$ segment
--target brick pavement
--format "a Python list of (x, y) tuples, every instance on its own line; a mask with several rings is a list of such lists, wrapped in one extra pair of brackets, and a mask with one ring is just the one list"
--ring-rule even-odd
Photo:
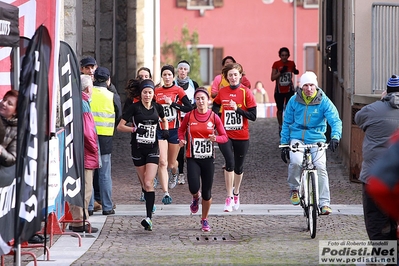
[[(112, 159), (113, 189), (113, 197), (118, 209), (118, 205), (142, 205), (143, 211), (142, 216), (113, 215), (108, 217), (98, 237), (86, 253), (72, 264), (75, 265), (232, 265), (316, 265), (318, 261), (318, 240), (367, 239), (362, 215), (339, 215), (335, 213), (327, 217), (320, 216), (316, 239), (310, 239), (309, 233), (305, 231), (305, 218), (301, 215), (225, 215), (220, 206), (220, 214), (211, 215), (209, 219), (213, 231), (209, 233), (200, 232), (199, 215), (189, 215), (188, 206), (191, 200), (187, 185), (180, 185), (170, 191), (174, 204), (187, 204), (187, 215), (169, 216), (154, 215), (154, 232), (144, 231), (140, 224), (145, 212), (144, 204), (139, 201), (141, 190), (130, 155), (130, 135), (117, 132), (115, 138)], [(241, 204), (289, 204), (289, 193), (286, 181), (287, 165), (281, 162), (276, 118), (262, 118), (250, 123), (251, 140), (244, 170), (244, 177), (241, 190)], [(341, 163), (337, 154), (328, 152), (327, 158), (332, 204), (361, 204), (361, 184), (349, 182), (349, 174)], [(225, 190), (222, 166), (223, 162), (221, 153), (217, 150), (215, 173), (213, 191), (213, 204), (224, 204)], [(159, 186), (156, 192), (156, 204), (160, 209), (162, 192)]]
[[(199, 216), (192, 215), (174, 217), (154, 215), (154, 232), (145, 232), (139, 224), (143, 216), (109, 216), (100, 235), (88, 252), (72, 265), (190, 265), (194, 264), (207, 265), (272, 265), (279, 264), (314, 265), (318, 263), (318, 240), (339, 239), (367, 239), (362, 216), (334, 215), (319, 218), (317, 239), (310, 239), (309, 233), (305, 231), (305, 220), (301, 215), (287, 216), (256, 216), (246, 215), (224, 216), (221, 209), (220, 214), (209, 217), (212, 233), (202, 233), (199, 229)], [(241, 204), (289, 204), (289, 194), (286, 182), (287, 166), (281, 161), (278, 146), (279, 142), (276, 118), (264, 118), (250, 124), (251, 137), (250, 148), (244, 170), (244, 178), (241, 191)], [(115, 148), (112, 156), (113, 164), (114, 199), (117, 204), (143, 204), (139, 201), (140, 187), (130, 157), (129, 134), (116, 133)], [(328, 161), (332, 204), (361, 204), (361, 185), (349, 182), (349, 175), (340, 162), (338, 156), (328, 152)], [(213, 190), (213, 204), (224, 204), (225, 190), (222, 166), (223, 162), (221, 153), (217, 151), (216, 167)], [(170, 191), (174, 204), (189, 204), (191, 199), (187, 185), (178, 186)], [(160, 209), (162, 191), (158, 187), (156, 203)]]

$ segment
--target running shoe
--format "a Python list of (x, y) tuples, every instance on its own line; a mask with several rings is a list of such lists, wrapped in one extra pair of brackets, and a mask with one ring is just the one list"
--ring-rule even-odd
[(177, 186), (178, 173), (174, 174), (172, 173), (170, 177), (169, 178), (169, 189), (171, 189), (175, 188), (176, 184)]
[(225, 201), (224, 213), (225, 212), (232, 212), (234, 204), (234, 202), (233, 198), (229, 197), (227, 197)]
[(153, 215), (154, 214), (156, 210), (156, 205), (154, 203), (152, 210)]
[(332, 213), (332, 209), (328, 206), (323, 206), (321, 209), (321, 215), (328, 215)]
[(141, 221), (141, 225), (143, 226), (145, 230), (150, 231), (152, 231), (152, 222), (150, 218), (148, 217), (146, 218)]
[(170, 204), (172, 203), (172, 199), (168, 192), (167, 191), (164, 195), (163, 200), (162, 198), (162, 203), (165, 205)]
[(146, 200), (145, 199), (144, 192), (141, 192), (140, 200), (141, 202), (145, 202)]
[(204, 232), (208, 232), (212, 230), (211, 229), (210, 227), (207, 219), (201, 219), (201, 221), (202, 229), (200, 229)]
[(199, 203), (200, 195), (198, 192), (198, 196), (197, 198), (193, 197), (192, 202), (190, 205), (190, 210), (192, 214), (194, 214), (198, 212), (199, 208)]
[(290, 199), (292, 204), (294, 205), (298, 205), (300, 202), (300, 200), (299, 195), (297, 190), (292, 190), (291, 193)]
[(239, 195), (234, 195), (233, 199), (234, 203), (233, 210), (236, 211), (239, 209), (240, 203)]
[(180, 185), (184, 185), (185, 183), (185, 177), (183, 173), (181, 174), (179, 174), (178, 179), (178, 184)]

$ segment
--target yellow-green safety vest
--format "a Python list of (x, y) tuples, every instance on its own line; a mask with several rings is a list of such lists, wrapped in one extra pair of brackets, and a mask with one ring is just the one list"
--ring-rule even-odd
[(106, 88), (102, 87), (93, 87), (93, 91), (91, 96), (91, 100), (90, 104), (96, 127), (97, 133), (98, 135), (109, 136), (113, 136), (115, 123), (115, 115), (114, 102), (113, 100), (114, 94)]

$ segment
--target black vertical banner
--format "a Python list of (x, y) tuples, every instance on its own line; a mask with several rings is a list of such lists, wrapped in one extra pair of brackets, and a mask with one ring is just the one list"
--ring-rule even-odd
[(84, 141), (82, 115), (82, 96), (80, 75), (79, 64), (75, 53), (67, 43), (60, 41), (59, 72), (61, 103), (61, 110), (65, 134), (65, 139), (64, 156), (65, 160), (63, 164), (63, 189), (65, 200), (71, 204), (83, 207), (84, 201)]
[(16, 174), (16, 211), (15, 246), (27, 240), (38, 231), (41, 229), (41, 223), (47, 214), (46, 205), (47, 200), (46, 198), (48, 167), (49, 112), (49, 91), (48, 78), (51, 49), (51, 41), (47, 28), (41, 25), (36, 31), (32, 39), (31, 39), (21, 66), (20, 82), (18, 104), (18, 120)]

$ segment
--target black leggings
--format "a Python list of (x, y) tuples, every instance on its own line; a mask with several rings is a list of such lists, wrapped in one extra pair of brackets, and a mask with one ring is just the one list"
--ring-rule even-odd
[(185, 154), (186, 150), (185, 147), (181, 147), (179, 151), (177, 159), (178, 163), (178, 172), (179, 174), (183, 174), (184, 172), (184, 168)]
[(283, 111), (284, 107), (288, 102), (289, 100), (295, 93), (294, 91), (291, 91), (287, 93), (283, 93), (275, 92), (274, 97), (276, 104), (277, 110), (279, 111)]
[(397, 226), (397, 222), (384, 213), (376, 204), (370, 196), (365, 189), (365, 184), (363, 184), (362, 191), (363, 207), (365, 224), (366, 230), (370, 240), (396, 240), (397, 238), (396, 234)]
[(207, 201), (211, 199), (211, 191), (213, 183), (214, 169), (214, 158), (200, 159), (187, 158), (187, 177), (189, 188), (190, 194), (196, 194), (199, 190), (202, 182), (202, 187), (201, 191), (203, 199)]
[(225, 159), (225, 170), (229, 172), (234, 171), (238, 175), (242, 174), (243, 172), (244, 161), (249, 147), (249, 140), (234, 140), (229, 138), (227, 142), (222, 144), (218, 144), (219, 148), (223, 155)]

